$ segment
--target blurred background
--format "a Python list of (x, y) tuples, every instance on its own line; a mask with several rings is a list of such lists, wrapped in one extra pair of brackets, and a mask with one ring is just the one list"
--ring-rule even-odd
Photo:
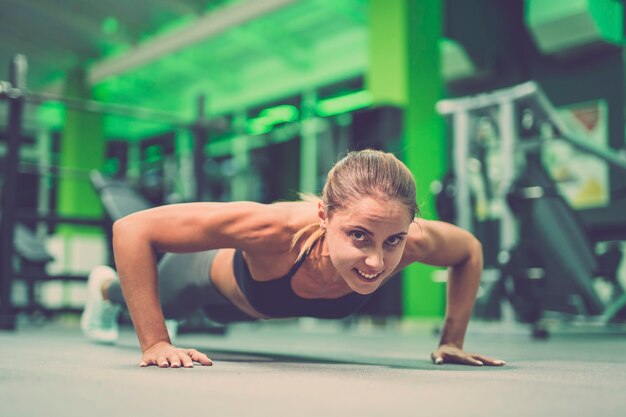
[[(1, 194), (0, 327), (14, 328), (18, 317), (40, 321), (61, 316), (78, 317), (84, 302), (86, 273), (97, 264), (111, 264), (110, 235), (112, 220), (139, 209), (176, 202), (249, 200), (263, 202), (298, 199), (297, 191), (319, 193), (329, 167), (349, 149), (376, 148), (395, 153), (415, 174), (422, 217), (453, 222), (473, 232), (484, 243), (485, 273), (474, 314), (478, 319), (527, 323), (535, 336), (544, 338), (553, 323), (579, 323), (610, 329), (626, 321), (624, 246), (626, 227), (624, 4), (622, 0), (117, 0), (0, 0), (0, 190)], [(446, 271), (414, 264), (373, 298), (358, 315), (380, 321), (444, 317)]]

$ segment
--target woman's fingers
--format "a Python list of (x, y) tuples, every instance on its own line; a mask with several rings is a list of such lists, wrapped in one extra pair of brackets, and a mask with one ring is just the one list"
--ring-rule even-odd
[(431, 358), (434, 364), (439, 365), (446, 363), (465, 364), (465, 365), (482, 366), (483, 364), (481, 361), (473, 357), (473, 355), (465, 353), (459, 349), (455, 349), (454, 351), (448, 352), (443, 352), (439, 350), (432, 353)]
[(154, 360), (147, 358), (144, 357), (141, 362), (140, 365), (140, 367), (146, 367), (152, 365), (156, 365), (156, 363)]
[(159, 356), (156, 361), (158, 366), (162, 368), (165, 368), (169, 366), (169, 364), (166, 357), (164, 356)]
[(463, 363), (468, 365), (477, 366), (482, 366), (485, 364), (480, 360), (472, 356), (468, 355), (460, 358), (460, 363)]
[(491, 365), (500, 366), (504, 364), (503, 362), (480, 355), (467, 353), (459, 349), (446, 350), (437, 350), (431, 354), (431, 358), (434, 364), (438, 365), (446, 363), (462, 364), (466, 365), (475, 366)]
[(431, 358), (434, 364), (440, 365), (444, 363), (444, 359), (442, 355), (438, 353), (434, 352), (431, 354)]
[(458, 355), (446, 355), (442, 363), (450, 363), (467, 365), (476, 366), (483, 366), (483, 362), (475, 358), (468, 354)]
[(168, 359), (169, 363), (172, 368), (180, 368), (181, 366), (181, 358), (178, 356), (187, 356), (184, 354), (178, 354), (178, 352), (175, 353), (170, 355), (169, 354)]
[(201, 364), (204, 366), (211, 366), (214, 364), (211, 360), (207, 355), (200, 352), (195, 349), (189, 349), (188, 348), (187, 353), (191, 358), (192, 360)]
[(193, 361), (191, 357), (188, 353), (185, 353), (181, 355), (181, 359), (183, 367), (188, 368), (193, 368)]
[(474, 355), (475, 358), (481, 361), (486, 365), (495, 366), (502, 366), (506, 364), (506, 362), (505, 361), (496, 359), (481, 355)]
[(158, 352), (151, 352), (146, 351), (139, 365), (143, 367), (154, 365), (164, 368), (170, 367), (174, 368), (178, 368), (182, 367), (187, 368), (192, 368), (194, 361), (206, 366), (210, 366), (214, 364), (208, 357), (208, 356), (194, 349), (183, 349), (171, 347), (169, 348)]

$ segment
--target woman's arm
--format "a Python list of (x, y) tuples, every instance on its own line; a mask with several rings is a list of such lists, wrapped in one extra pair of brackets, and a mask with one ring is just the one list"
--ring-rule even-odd
[(468, 354), (463, 351), (464, 339), (475, 301), (481, 278), (483, 265), (482, 245), (472, 234), (454, 225), (438, 221), (430, 221), (418, 219), (411, 227), (406, 252), (410, 262), (416, 261), (431, 265), (449, 267), (449, 273), (447, 287), (447, 300), (444, 325), (441, 334), (439, 349), (433, 353), (433, 361), (440, 364), (445, 361), (478, 365), (486, 364), (502, 366), (503, 362), (479, 355)]
[(113, 246), (116, 264), (124, 296), (144, 355), (143, 363), (154, 363), (160, 366), (189, 366), (192, 358), (204, 364), (210, 364), (210, 360), (196, 351), (191, 353), (180, 352), (172, 347), (165, 327), (163, 314), (159, 301), (156, 260), (157, 252), (189, 252), (230, 247), (250, 248), (267, 236), (276, 223), (272, 221), (273, 213), (266, 205), (246, 202), (236, 203), (193, 203), (164, 206), (135, 213), (116, 221), (113, 227)]

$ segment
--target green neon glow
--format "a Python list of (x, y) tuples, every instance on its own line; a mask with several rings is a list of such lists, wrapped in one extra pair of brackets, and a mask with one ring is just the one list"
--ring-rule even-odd
[(602, 36), (606, 40), (618, 44), (623, 44), (625, 36), (624, 35), (624, 3), (617, 1), (606, 0), (602, 1), (589, 1), (589, 11), (595, 21), (596, 25)]
[(106, 160), (105, 161), (102, 170), (104, 173), (110, 176), (113, 176), (119, 173), (120, 167), (120, 162), (118, 158), (110, 158)]
[(282, 105), (262, 110), (259, 116), (269, 118), (277, 121), (278, 122), (288, 122), (293, 121), (297, 119), (299, 115), (298, 109), (291, 105)]
[[(309, 45), (293, 39), (295, 53), (301, 49), (315, 51), (311, 57), (311, 68), (304, 71), (286, 57), (293, 51), (285, 51), (280, 42), (273, 51), (269, 44), (267, 50), (261, 51), (266, 58), (260, 60), (252, 55), (248, 61), (241, 61), (243, 54), (250, 49), (250, 36), (241, 36), (237, 30), (230, 30), (208, 39), (201, 40), (183, 49), (141, 66), (98, 82), (94, 87), (97, 99), (102, 101), (175, 113), (186, 119), (193, 120), (197, 113), (197, 97), (202, 94), (209, 97), (206, 113), (208, 117), (251, 107), (270, 99), (295, 95), (312, 86), (322, 86), (362, 74), (367, 53), (366, 30), (362, 23), (346, 22), (345, 32), (337, 34), (337, 42), (326, 41)], [(110, 116), (105, 116), (106, 137), (130, 140), (135, 140), (167, 130), (167, 124), (150, 123)], [(101, 45), (107, 58), (123, 55), (137, 45), (183, 29), (198, 19), (199, 15), (195, 14), (178, 19), (154, 32), (146, 33), (131, 45), (118, 42)], [(281, 13), (273, 13), (248, 24), (247, 32), (263, 34), (270, 41), (284, 36)], [(346, 0), (341, 3), (341, 13), (347, 14), (351, 9), (366, 10), (367, 0)], [(246, 133), (266, 133), (276, 127), (263, 122), (252, 122)], [(209, 11), (241, 0), (217, 0), (206, 3)], [(335, 56), (337, 45), (349, 44), (348, 51), (336, 59), (327, 59)], [(310, 18), (297, 20), (304, 30), (317, 21), (312, 14)], [(124, 31), (123, 21), (120, 21), (119, 31)], [(283, 120), (292, 120), (290, 116), (282, 115)]]
[(265, 119), (261, 118), (256, 118), (248, 121), (246, 125), (246, 129), (247, 133), (254, 135), (259, 135), (267, 133), (271, 130), (273, 125)]
[(162, 149), (160, 145), (152, 145), (147, 148), (145, 152), (146, 152), (146, 154), (145, 161), (149, 163), (155, 163), (161, 161), (163, 158), (162, 153)]
[[(298, 137), (297, 134), (280, 134), (275, 132), (279, 134), (250, 136), (246, 137), (246, 148), (250, 151), (272, 145), (286, 142), (294, 140)], [(233, 153), (233, 143), (240, 138), (236, 136), (231, 136), (209, 143), (205, 148), (205, 155), (215, 158), (232, 155)], [(277, 130), (284, 128), (290, 130), (289, 124), (282, 127), (278, 127)]]
[(48, 102), (49, 103), (44, 103), (38, 106), (35, 111), (35, 115), (37, 122), (51, 130), (60, 129), (62, 128), (65, 120), (66, 112), (65, 106), (60, 103)]
[(330, 116), (348, 112), (367, 107), (373, 104), (373, 99), (372, 95), (369, 91), (363, 90), (357, 92), (344, 95), (323, 100), (318, 103), (316, 111), (319, 116)]
[(119, 29), (119, 21), (114, 17), (110, 16), (105, 19), (102, 24), (102, 31), (104, 34), (111, 35), (117, 33)]
[(246, 129), (249, 134), (256, 135), (268, 133), (276, 124), (292, 122), (297, 120), (299, 116), (299, 112), (297, 108), (291, 105), (283, 105), (265, 109), (260, 112), (258, 117), (249, 119), (246, 124)]

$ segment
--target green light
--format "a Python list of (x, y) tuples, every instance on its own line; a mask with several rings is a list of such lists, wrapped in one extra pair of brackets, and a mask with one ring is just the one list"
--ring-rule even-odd
[(289, 122), (294, 121), (298, 118), (299, 114), (298, 109), (291, 105), (282, 105), (263, 110), (258, 116), (263, 117), (273, 120), (277, 120), (277, 123), (284, 122)]
[(36, 108), (35, 113), (37, 122), (45, 126), (49, 129), (62, 129), (65, 119), (66, 111), (65, 106), (59, 103), (52, 102), (48, 102), (42, 104)]
[(364, 90), (344, 95), (323, 100), (321, 100), (317, 106), (317, 114), (324, 117), (352, 111), (370, 106), (373, 102), (372, 94), (368, 91)]
[(155, 163), (160, 162), (163, 158), (161, 145), (152, 145), (145, 149), (146, 155), (145, 161), (148, 163)]
[(256, 135), (264, 134), (268, 132), (272, 129), (273, 125), (270, 119), (258, 117), (258, 118), (251, 119), (247, 121), (246, 129), (249, 134)]
[(102, 171), (109, 176), (113, 176), (119, 173), (120, 169), (120, 160), (117, 158), (108, 158), (104, 163), (104, 167), (103, 165)]
[(108, 35), (112, 35), (118, 32), (119, 28), (119, 21), (114, 17), (109, 16), (105, 19), (102, 24), (102, 31), (103, 33)]
[(593, 17), (597, 27), (603, 38), (608, 41), (618, 44), (622, 44), (625, 40), (624, 33), (624, 6), (623, 2), (606, 0), (602, 1), (589, 1), (589, 12)]
[(259, 113), (259, 116), (248, 120), (246, 124), (246, 129), (249, 134), (257, 135), (267, 133), (276, 125), (282, 123), (287, 123), (295, 121), (298, 119), (299, 115), (298, 109), (291, 105), (282, 105), (266, 109), (265, 109)]

